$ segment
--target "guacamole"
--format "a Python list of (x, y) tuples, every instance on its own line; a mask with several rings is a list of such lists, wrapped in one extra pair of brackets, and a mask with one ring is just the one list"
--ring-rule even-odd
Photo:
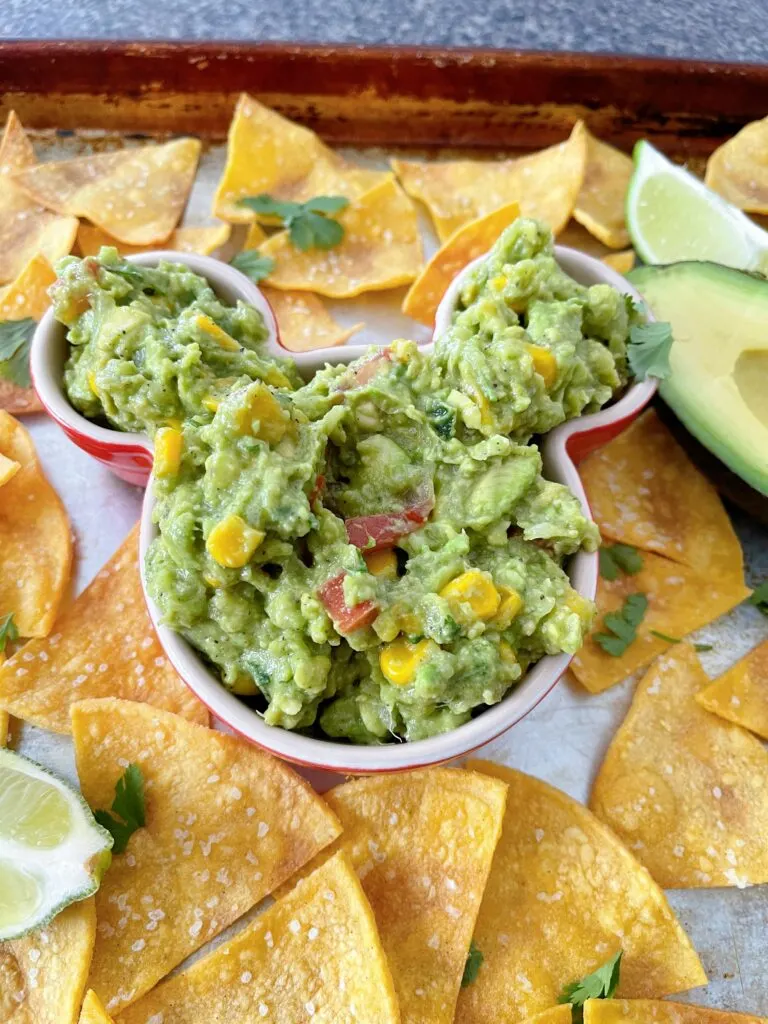
[[(108, 249), (96, 260), (63, 260), (56, 289), (55, 312), (69, 327), (72, 349), (66, 372), (66, 388), (76, 408), (126, 429), (141, 429), (154, 436), (157, 537), (147, 555), (146, 583), (166, 622), (197, 648), (227, 686), (262, 713), (269, 724), (362, 743), (420, 739), (454, 728), (502, 697), (542, 655), (578, 651), (592, 620), (593, 606), (574, 591), (562, 566), (569, 555), (598, 546), (598, 530), (566, 487), (543, 478), (540, 453), (529, 437), (610, 399), (626, 380), (625, 348), (630, 318), (623, 297), (611, 289), (583, 288), (564, 275), (552, 258), (552, 237), (539, 223), (520, 219), (506, 231), (466, 288), (451, 328), (428, 355), (406, 340), (369, 353), (349, 366), (328, 366), (303, 385), (292, 368), (258, 354), (263, 328), (254, 310), (221, 304), (203, 281), (173, 263), (150, 270), (123, 263)], [(221, 348), (204, 316), (238, 345)]]

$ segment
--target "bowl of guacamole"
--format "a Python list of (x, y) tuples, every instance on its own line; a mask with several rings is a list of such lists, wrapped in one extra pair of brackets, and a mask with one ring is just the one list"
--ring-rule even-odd
[(625, 347), (636, 310), (589, 262), (591, 275), (582, 283), (560, 266), (548, 228), (520, 218), (465, 278), (449, 323), (429, 347), (401, 339), (344, 363), (330, 362), (306, 381), (289, 361), (271, 358), (257, 312), (210, 297), (184, 260), (140, 267), (127, 283), (114, 282), (113, 254), (104, 251), (89, 271), (89, 311), (76, 313), (84, 261), (64, 260), (56, 287), (54, 313), (66, 326), (71, 344), (63, 381), (69, 400), (85, 417), (149, 436), (155, 453), (142, 521), (143, 582), (160, 639), (177, 670), (218, 717), (262, 746), (295, 761), (347, 771), (387, 770), (446, 760), (492, 739), (524, 714), (553, 686), (591, 627), (598, 538), (576, 475), (546, 456), (550, 438), (614, 400), (629, 385)]

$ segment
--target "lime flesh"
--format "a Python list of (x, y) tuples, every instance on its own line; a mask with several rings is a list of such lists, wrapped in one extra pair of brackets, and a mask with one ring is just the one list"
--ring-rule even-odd
[(30, 777), (5, 765), (0, 765), (0, 835), (34, 848), (51, 849), (61, 844), (66, 837), (71, 826), (71, 812), (67, 800), (57, 788), (45, 781)]
[(34, 915), (42, 900), (42, 894), (37, 881), (20, 868), (0, 858), (0, 929), (10, 929)]

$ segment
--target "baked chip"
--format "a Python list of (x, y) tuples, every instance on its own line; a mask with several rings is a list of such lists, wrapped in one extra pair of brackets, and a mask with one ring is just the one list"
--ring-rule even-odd
[[(48, 289), (56, 279), (56, 274), (45, 256), (37, 254), (30, 259), (13, 282), (0, 290), (0, 320), (19, 320), (27, 318), (39, 320), (50, 304)], [(8, 380), (0, 379), (0, 408), (14, 414), (27, 414), (42, 411), (43, 407), (33, 388), (22, 387)]]
[(492, 1020), (520, 1020), (554, 1006), (566, 984), (595, 970), (620, 948), (624, 949), (620, 991), (627, 996), (661, 995), (682, 991), (707, 981), (696, 953), (673, 914), (661, 889), (611, 832), (584, 807), (547, 784), (515, 770), (489, 762), (469, 760), (468, 767), (505, 781), (509, 787), (503, 828), (474, 933), (474, 941), (485, 957), (476, 981), (460, 992), (455, 1024), (485, 1024)]
[(695, 697), (709, 682), (691, 645), (681, 643), (655, 663), (639, 683), (627, 716), (613, 739), (595, 781), (589, 806), (632, 850), (661, 886), (676, 888), (739, 886), (768, 882), (768, 752), (754, 735), (700, 708)]
[(656, 1000), (623, 1000), (594, 999), (584, 1002), (583, 1024), (765, 1024), (768, 1019), (747, 1014), (730, 1012), (710, 1007)]
[(768, 117), (748, 124), (735, 135), (716, 149), (708, 159), (705, 178), (706, 184), (730, 202), (747, 212), (768, 214)]
[(623, 275), (629, 273), (633, 268), (635, 264), (635, 254), (634, 249), (627, 249), (622, 251), (607, 254), (601, 258), (604, 263), (612, 269)]
[[(8, 713), (4, 711), (0, 711), (0, 747), (4, 747), (7, 743), (9, 731), (9, 717)], [(0, 653), (0, 664), (2, 664), (3, 657)]]
[(291, 876), (340, 833), (335, 816), (307, 784), (285, 764), (243, 740), (193, 724), (169, 712), (144, 704), (110, 698), (73, 704), (72, 721), (77, 768), (84, 797), (93, 809), (109, 809), (115, 796), (115, 786), (128, 764), (136, 764), (143, 774), (147, 825), (132, 834), (125, 853), (115, 855), (96, 895), (98, 939), (88, 982), (111, 1014), (139, 998), (185, 958), (216, 935)]
[(573, 214), (574, 218), (606, 246), (616, 249), (626, 247), (630, 241), (624, 218), (625, 200), (634, 165), (631, 158), (616, 148), (594, 137), (590, 132), (586, 130), (587, 144), (586, 171)]
[(572, 1007), (570, 1003), (562, 1003), (554, 1006), (540, 1012), (526, 1019), (522, 1024), (572, 1024)]
[(114, 1024), (113, 1020), (107, 1013), (101, 1001), (93, 990), (88, 990), (84, 1000), (78, 1024)]
[(281, 344), (291, 352), (303, 352), (321, 348), (343, 345), (350, 337), (366, 325), (361, 322), (349, 328), (344, 328), (336, 322), (320, 299), (311, 293), (305, 292), (281, 291), (277, 289), (261, 286), (262, 292), (272, 308), (278, 324)]
[[(217, 225), (180, 227), (174, 230), (170, 236), (162, 244), (162, 249), (181, 252), (209, 255), (227, 242), (231, 232), (230, 224), (222, 223)], [(100, 228), (86, 223), (81, 223), (77, 233), (77, 248), (82, 256), (97, 256), (102, 246), (116, 247), (123, 255), (158, 250), (158, 244), (136, 245), (129, 245), (111, 236)]]
[(745, 728), (768, 740), (768, 640), (765, 640), (735, 664), (726, 672), (695, 695), (697, 702), (708, 711)]

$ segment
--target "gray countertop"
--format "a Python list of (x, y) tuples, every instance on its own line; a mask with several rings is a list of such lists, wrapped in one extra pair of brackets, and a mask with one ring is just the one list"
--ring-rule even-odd
[(269, 40), (430, 45), (484, 46), (526, 49), (634, 53), (720, 60), (764, 62), (768, 60), (768, 1), (759, 0), (505, 0), (359, 0), (124, 0), (2, 0), (0, 38), (48, 39), (61, 38), (169, 39), (263, 41)]

